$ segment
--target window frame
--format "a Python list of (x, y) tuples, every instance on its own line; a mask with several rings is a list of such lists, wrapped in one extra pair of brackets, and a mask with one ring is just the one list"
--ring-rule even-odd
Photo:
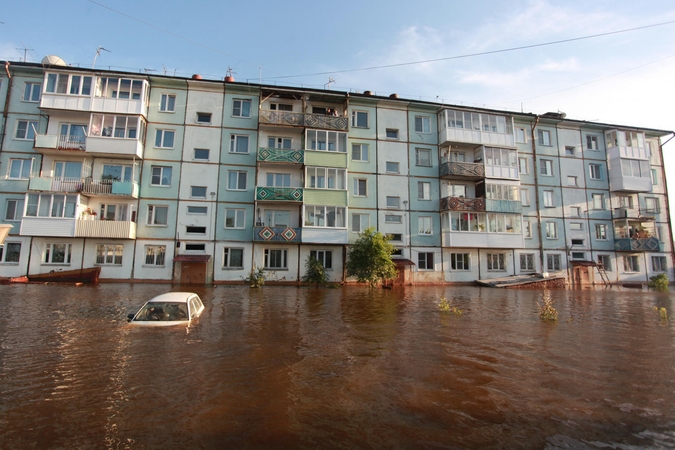
[(490, 272), (504, 272), (507, 270), (506, 265), (506, 257), (505, 253), (489, 253), (486, 255), (487, 271)]
[[(175, 113), (176, 95), (167, 93), (160, 93), (160, 102), (158, 107), (158, 111), (164, 113)], [(171, 104), (171, 100), (173, 100), (173, 104)]]
[[(249, 148), (250, 144), (250, 136), (245, 134), (230, 134), (230, 143), (229, 154), (249, 154), (250, 152)], [(236, 150), (240, 147), (239, 142), (241, 140), (246, 140), (246, 151), (244, 152)]]
[[(333, 251), (331, 250), (319, 249), (321, 250), (310, 250), (309, 254), (309, 258), (313, 257), (317, 260), (321, 262), (325, 270), (333, 270), (333, 264), (332, 266), (333, 258)], [(327, 254), (329, 257), (327, 258)]]
[[(423, 148), (416, 148), (415, 150), (416, 166), (421, 167), (431, 167), (433, 166), (432, 159), (432, 151), (431, 149)], [(424, 153), (427, 155), (428, 160), (428, 164), (422, 164), (422, 158), (420, 158), (420, 155)]]
[[(193, 161), (209, 161), (210, 159), (210, 149), (198, 148), (193, 148)], [(197, 156), (197, 152), (206, 152), (206, 158), (198, 158)]]
[(22, 101), (26, 102), (35, 103), (39, 103), (41, 98), (42, 83), (30, 82), (26, 82), (23, 96)]
[[(240, 170), (227, 170), (227, 191), (237, 191), (242, 192), (247, 190), (248, 184), (248, 172)], [(231, 185), (234, 180), (234, 187)], [(243, 189), (241, 186), (243, 183)]]
[[(225, 208), (224, 215), (224, 229), (246, 229), (246, 208)], [(228, 214), (231, 212), (235, 213), (232, 219), (232, 226), (228, 226)], [(236, 225), (240, 222), (241, 224), (240, 226)]]
[[(96, 246), (96, 259), (94, 264), (100, 266), (122, 266), (123, 262), (124, 244), (98, 243)], [(99, 260), (102, 256), (103, 261)], [(121, 255), (117, 254), (121, 252)]]
[[(352, 219), (350, 225), (350, 232), (355, 233), (362, 233), (365, 229), (369, 228), (370, 216), (369, 214), (357, 213), (352, 213)], [(358, 218), (359, 224), (359, 230), (355, 229), (355, 218)], [(364, 223), (363, 217), (367, 218), (366, 222), (364, 227)]]
[[(234, 98), (232, 105), (232, 112), (231, 116), (239, 118), (250, 118), (252, 114), (252, 100), (250, 99)], [(246, 115), (245, 107), (243, 106), (248, 104), (248, 115)], [(240, 105), (237, 108), (237, 103)]]
[(537, 129), (537, 141), (538, 145), (549, 147), (553, 146), (552, 145), (551, 140), (551, 131), (549, 130), (543, 130), (539, 129), (538, 131)]
[(562, 258), (560, 254), (546, 254), (546, 266), (548, 271), (562, 271)]
[(418, 252), (418, 256), (417, 261), (418, 259), (417, 270), (420, 271), (435, 271), (435, 261), (434, 252)]
[[(242, 270), (244, 267), (244, 247), (224, 247), (223, 250), (222, 269), (231, 270)], [(234, 259), (233, 254), (235, 251), (240, 252), (240, 256), (239, 256), (241, 263), (240, 265), (235, 265), (232, 260)]]
[[(20, 242), (5, 241), (4, 245), (0, 247), (0, 264), (5, 265), (17, 265), (20, 263), (21, 253), (21, 249), (22, 243)], [(15, 248), (18, 246), (18, 252), (15, 250), (10, 252), (10, 247)], [(8, 260), (10, 254), (12, 258)], [(16, 257), (13, 256), (16, 255)]]
[(470, 253), (450, 253), (450, 270), (455, 271), (470, 271), (471, 269), (470, 263), (471, 259), (470, 257)]
[[(396, 161), (385, 161), (385, 173), (389, 173), (398, 174), (400, 173), (400, 163)], [(391, 168), (395, 168), (395, 170), (390, 170), (390, 165), (392, 165)]]
[[(30, 141), (34, 140), (37, 133), (37, 129), (40, 122), (26, 119), (19, 119), (16, 123), (16, 127), (14, 135), (14, 140)], [(25, 129), (21, 127), (22, 122), (26, 124)], [(19, 132), (23, 130), (23, 136), (21, 137), (19, 136)]]
[[(197, 124), (210, 125), (212, 122), (212, 113), (202, 112), (197, 112), (197, 117), (196, 122)], [(208, 119), (209, 120), (204, 120), (204, 119)]]
[[(364, 110), (352, 110), (351, 115), (351, 124), (352, 128), (360, 128), (365, 129), (369, 128), (369, 112)], [(365, 116), (365, 124), (362, 124), (362, 120)]]
[(354, 183), (353, 187), (354, 189), (353, 196), (358, 197), (368, 197), (368, 180), (365, 178), (354, 178)]
[[(25, 199), (17, 199), (7, 198), (5, 204), (5, 210), (4, 221), (9, 222), (20, 222), (23, 217), (23, 212), (25, 203)], [(13, 214), (11, 218), (8, 213), (11, 211), (10, 204), (13, 204)]]
[(418, 235), (423, 236), (433, 236), (433, 220), (432, 216), (418, 216)]
[[(169, 209), (169, 205), (148, 204), (147, 207), (147, 211), (146, 226), (155, 227), (168, 227)], [(166, 223), (162, 223), (157, 221), (157, 210), (166, 210)]]
[(553, 168), (554, 164), (553, 160), (542, 158), (538, 161), (540, 162), (539, 166), (539, 174), (543, 176), (550, 176), (550, 177), (554, 176), (553, 173)]
[[(264, 258), (264, 262), (263, 266), (264, 270), (288, 270), (288, 249), (265, 248), (263, 254)], [(281, 253), (276, 257), (274, 257), (275, 260), (280, 258), (281, 265), (277, 266), (270, 265), (272, 257), (272, 253), (276, 254), (277, 252)]]
[[(429, 116), (415, 115), (414, 118), (414, 128), (416, 133), (427, 134), (431, 134), (431, 119)], [(418, 126), (418, 118), (419, 120), (419, 129)]]
[[(154, 148), (169, 149), (174, 149), (175, 145), (176, 131), (171, 129), (165, 129), (157, 129), (155, 135)], [(169, 147), (167, 144), (167, 136), (171, 134), (171, 144)]]
[[(150, 186), (157, 187), (171, 187), (172, 178), (173, 166), (165, 166), (151, 165), (151, 174)], [(156, 177), (155, 172), (156, 168), (160, 170), (159, 177), (159, 183), (153, 183)], [(168, 169), (169, 173), (168, 177), (165, 176), (165, 169)], [(166, 177), (168, 180), (168, 184), (164, 184), (164, 180)]]
[(590, 164), (589, 165), (589, 178), (592, 180), (603, 180), (602, 165), (600, 164), (592, 163)]
[[(7, 179), (10, 180), (29, 180), (31, 175), (33, 159), (17, 158), (10, 158), (8, 166)], [(20, 168), (18, 177), (12, 177), (12, 169), (15, 162), (20, 162)], [(28, 169), (26, 171), (26, 164), (28, 165)]]
[[(58, 242), (47, 242), (45, 244), (41, 260), (41, 265), (55, 265), (70, 266), (72, 261), (72, 244), (68, 243)], [(65, 246), (64, 253), (64, 261), (54, 261), (54, 246)]]
[(528, 159), (525, 157), (518, 157), (518, 166), (519, 174), (522, 174), (527, 175), (530, 173), (529, 170), (529, 166)]
[[(142, 266), (145, 267), (166, 267), (166, 245), (146, 244), (144, 247), (144, 260)], [(148, 258), (150, 255), (152, 258), (152, 262), (148, 262)], [(147, 252), (152, 249), (153, 251), (151, 255)], [(160, 259), (160, 255), (162, 255)]]
[(418, 181), (418, 200), (423, 201), (430, 201), (432, 200), (431, 191), (431, 182), (423, 181)]
[(606, 241), (608, 240), (608, 236), (607, 229), (608, 229), (607, 224), (595, 224), (595, 236), (596, 240), (601, 241)]
[[(351, 158), (352, 161), (363, 162), (369, 162), (369, 145), (367, 144), (352, 143), (352, 147)], [(359, 146), (359, 159), (355, 159), (354, 157), (355, 147)], [(365, 150), (365, 159), (363, 158), (364, 152)]]
[(545, 224), (546, 238), (550, 240), (554, 240), (558, 239), (557, 226), (557, 222), (553, 221), (546, 221)]
[(554, 190), (543, 190), (542, 192), (543, 200), (543, 204), (545, 208), (555, 208), (555, 194)]
[[(667, 260), (666, 256), (660, 255), (651, 255), (652, 273), (665, 273), (668, 271)], [(659, 264), (655, 264), (657, 260)]]
[(385, 138), (387, 139), (391, 139), (395, 140), (399, 139), (399, 129), (390, 128), (386, 128), (385, 131)]
[(536, 272), (535, 253), (521, 253), (519, 256), (519, 262), (520, 272)]

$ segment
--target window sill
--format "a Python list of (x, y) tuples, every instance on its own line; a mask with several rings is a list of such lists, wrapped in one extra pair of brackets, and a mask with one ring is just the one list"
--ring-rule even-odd
[(228, 271), (240, 271), (245, 269), (242, 267), (221, 267), (221, 270)]
[(167, 266), (163, 265), (142, 265), (143, 268), (164, 268)]

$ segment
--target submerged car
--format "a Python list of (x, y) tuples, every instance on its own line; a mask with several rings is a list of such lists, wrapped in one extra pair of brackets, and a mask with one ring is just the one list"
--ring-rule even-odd
[(155, 297), (148, 301), (137, 313), (128, 315), (129, 323), (154, 326), (164, 326), (186, 324), (200, 315), (204, 309), (203, 303), (197, 294), (188, 292), (169, 292)]

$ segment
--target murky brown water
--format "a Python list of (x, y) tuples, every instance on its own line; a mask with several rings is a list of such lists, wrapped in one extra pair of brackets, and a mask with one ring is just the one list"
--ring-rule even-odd
[[(540, 321), (535, 311), (542, 292), (440, 287), (397, 290), (279, 288), (270, 286), (257, 291), (242, 287), (197, 288), (207, 307), (201, 319), (188, 328), (148, 329), (128, 326), (126, 316), (150, 297), (172, 288), (165, 285), (104, 284), (94, 288), (49, 285), (0, 286), (0, 448), (128, 448), (132, 449), (235, 448), (658, 448), (675, 447), (675, 325), (660, 318), (653, 306), (664, 307), (675, 317), (671, 295), (636, 291), (553, 291), (561, 322), (551, 325)], [(437, 304), (444, 295), (465, 312), (461, 317), (440, 313)]]

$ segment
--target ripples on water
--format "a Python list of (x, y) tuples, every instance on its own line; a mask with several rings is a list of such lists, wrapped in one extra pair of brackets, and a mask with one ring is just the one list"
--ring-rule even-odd
[[(646, 448), (675, 446), (675, 356), (673, 322), (662, 320), (653, 307), (666, 307), (670, 317), (675, 317), (670, 294), (641, 291), (598, 290), (552, 291), (561, 321), (557, 324), (542, 323), (537, 316), (536, 303), (542, 292), (473, 288), (428, 287), (402, 290), (324, 289), (266, 287), (258, 291), (243, 287), (194, 288), (203, 298), (207, 310), (191, 327), (148, 329), (127, 325), (125, 316), (151, 297), (171, 288), (163, 285), (104, 284), (97, 287), (26, 285), (0, 286), (0, 448), (391, 448)], [(439, 312), (437, 303), (443, 295), (464, 311), (462, 317)]]

